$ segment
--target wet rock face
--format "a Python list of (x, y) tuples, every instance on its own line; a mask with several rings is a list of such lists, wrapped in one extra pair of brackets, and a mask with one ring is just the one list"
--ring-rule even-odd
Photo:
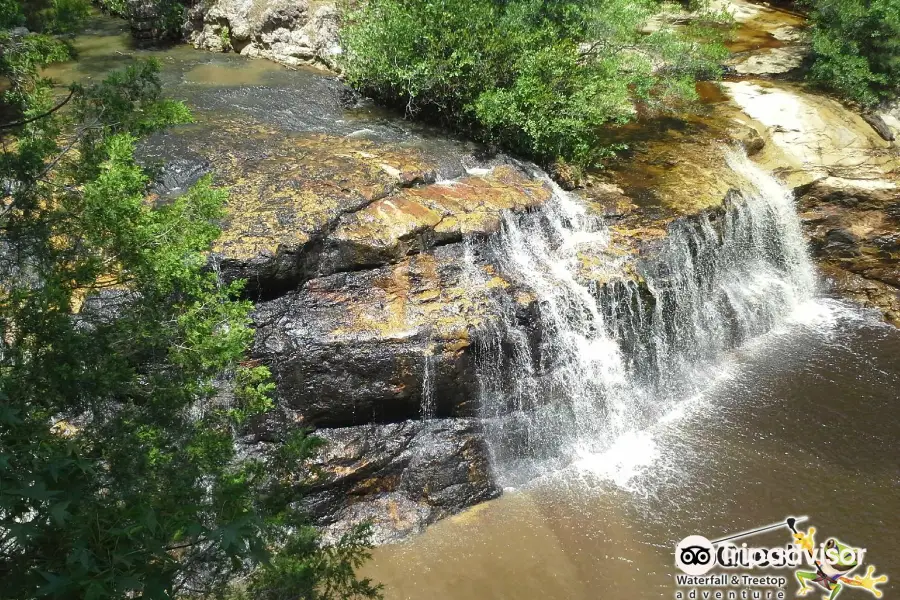
[(327, 441), (326, 451), (320, 457), (321, 478), (314, 483), (315, 491), (305, 499), (308, 511), (323, 527), (327, 538), (338, 538), (353, 523), (371, 520), (374, 528), (374, 542), (381, 543), (420, 531), (428, 524), (480, 502), (500, 496), (500, 490), (494, 481), (479, 423), (472, 419), (440, 419), (425, 421), (406, 421), (401, 423), (320, 430), (318, 434)]
[[(269, 366), (276, 381), (279, 407), (297, 426), (314, 427), (329, 443), (321, 464), (327, 476), (314, 485), (310, 513), (330, 534), (338, 535), (360, 520), (376, 519), (376, 541), (390, 540), (497, 494), (478, 419), (475, 354), (479, 333), (493, 317), (496, 295), (511, 293), (511, 284), (497, 275), (481, 255), (481, 239), (499, 230), (502, 211), (526, 211), (539, 206), (553, 195), (550, 186), (517, 162), (497, 160), (494, 167), (466, 172), (424, 148), (358, 136), (307, 132), (287, 133), (267, 125), (221, 119), (212, 127), (205, 123), (173, 132), (143, 150), (143, 160), (166, 164), (155, 190), (165, 201), (202, 173), (211, 172), (216, 183), (230, 190), (221, 235), (212, 249), (210, 262), (224, 280), (246, 279), (246, 293), (256, 300), (253, 358)], [(534, 298), (519, 299), (523, 319), (534, 318)], [(438, 170), (459, 175), (452, 181), (438, 181)], [(255, 443), (268, 439), (263, 425)], [(179, 148), (172, 156), (158, 148)]]
[[(487, 317), (490, 284), (478, 286), (467, 283), (462, 245), (436, 248), (432, 253), (415, 255), (395, 265), (354, 272), (335, 274), (309, 281), (302, 288), (271, 301), (259, 303), (255, 314), (257, 333), (254, 355), (270, 366), (277, 381), (280, 399), (306, 423), (333, 427), (435, 416), (475, 416), (476, 385), (470, 348), (473, 331)], [(497, 278), (496, 286), (508, 285)]]
[[(312, 427), (330, 443), (321, 464), (330, 476), (319, 480), (312, 491), (311, 514), (335, 536), (360, 520), (375, 517), (378, 542), (413, 531), (435, 520), (497, 495), (478, 419), (475, 355), (483, 326), (493, 318), (497, 295), (516, 293), (481, 257), (484, 237), (499, 230), (503, 211), (531, 211), (553, 196), (551, 187), (527, 166), (501, 155), (485, 158), (468, 144), (432, 137), (429, 132), (342, 107), (339, 83), (328, 77), (300, 72), (281, 87), (186, 88), (193, 104), (199, 107), (196, 123), (153, 136), (138, 151), (142, 164), (162, 168), (153, 191), (165, 203), (207, 172), (229, 192), (221, 234), (210, 252), (210, 265), (223, 280), (245, 279), (245, 294), (256, 301), (253, 358), (270, 367), (276, 382), (279, 413), (297, 426)], [(261, 423), (247, 444), (277, 443), (273, 429)], [(535, 318), (534, 298), (517, 295), (516, 308), (524, 320)]]
[(249, 296), (271, 298), (301, 286), (306, 281), (338, 272), (363, 270), (391, 264), (435, 246), (461, 242), (464, 236), (497, 231), (502, 210), (527, 210), (540, 205), (552, 195), (549, 186), (512, 161), (451, 181), (436, 183), (438, 172), (465, 173), (458, 159), (455, 167), (447, 158), (410, 145), (370, 140), (362, 137), (316, 133), (284, 133), (267, 125), (225, 121), (214, 127), (188, 128), (155, 140), (141, 151), (145, 162), (161, 161), (166, 166), (155, 187), (164, 199), (177, 194), (204, 173), (212, 172), (215, 183), (229, 190), (222, 233), (212, 248), (212, 263), (226, 280), (245, 279)]
[[(495, 274), (492, 267), (468, 255), (463, 244), (452, 244), (411, 256), (396, 264), (312, 279), (300, 289), (258, 304), (254, 316), (257, 332), (253, 355), (271, 367), (278, 386), (280, 400), (305, 424), (336, 427), (424, 418), (473, 417), (478, 415), (475, 351), (486, 325), (496, 318), (496, 296), (514, 294), (511, 284)], [(534, 319), (534, 298), (519, 294), (517, 304), (522, 320)]]
[(334, 2), (318, 2), (314, 0), (216, 0), (211, 3), (201, 3), (191, 9), (186, 27), (189, 41), (197, 48), (220, 52), (234, 51), (246, 56), (266, 58), (291, 66), (309, 64), (335, 68), (335, 58), (340, 52), (338, 40), (339, 15)]
[(829, 177), (798, 189), (799, 206), (804, 224), (811, 241), (811, 249), (822, 265), (835, 290), (881, 312), (886, 320), (900, 326), (900, 188), (886, 180), (851, 180)]

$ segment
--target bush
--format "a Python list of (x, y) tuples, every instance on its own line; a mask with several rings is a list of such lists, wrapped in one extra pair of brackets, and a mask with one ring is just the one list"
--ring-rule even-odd
[[(182, 30), (185, 20), (185, 13), (190, 2), (185, 2), (181, 0), (154, 0), (150, 4), (154, 15), (153, 24), (154, 38), (159, 41), (168, 41), (179, 40), (182, 36)], [(133, 17), (126, 0), (95, 0), (102, 10), (112, 15), (128, 19)]]
[(652, 0), (586, 0), (567, 2), (468, 0), (421, 1), (407, 0), (372, 0), (350, 14), (342, 35), (345, 52), (343, 65), (349, 82), (364, 93), (416, 116), (464, 131), (474, 137), (548, 163), (561, 160), (580, 167), (595, 164), (611, 149), (601, 141), (602, 127), (634, 120), (640, 108), (652, 111), (674, 107), (695, 98), (694, 82), (697, 77), (717, 78), (726, 51), (718, 41), (724, 31), (707, 12), (683, 29), (662, 28), (650, 34), (640, 30), (662, 7)]
[(126, 0), (96, 0), (101, 9), (109, 13), (117, 16), (124, 17), (127, 15), (127, 5)]
[(809, 77), (821, 86), (839, 93), (864, 105), (872, 105), (900, 89), (900, 0), (811, 0), (810, 5), (811, 37), (814, 61)]

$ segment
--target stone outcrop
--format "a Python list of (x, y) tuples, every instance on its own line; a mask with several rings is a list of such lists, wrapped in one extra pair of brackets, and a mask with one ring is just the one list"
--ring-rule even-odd
[[(788, 84), (766, 87), (759, 82), (725, 83), (735, 102), (760, 124), (764, 134), (772, 140), (762, 161), (797, 188), (798, 207), (811, 243), (812, 252), (835, 291), (881, 313), (887, 321), (900, 326), (899, 266), (900, 250), (898, 243), (900, 190), (897, 184), (900, 149), (862, 115), (853, 112), (832, 99), (814, 95)], [(886, 128), (888, 119), (880, 121)]]
[(803, 185), (828, 175), (851, 179), (872, 179), (885, 177), (897, 167), (898, 149), (893, 143), (882, 139), (862, 117), (831, 98), (813, 94), (799, 86), (785, 83), (776, 84), (759, 81), (723, 82), (724, 87), (738, 107), (757, 123), (764, 136), (771, 138), (771, 152), (761, 158), (768, 167), (775, 170), (792, 185)]
[[(256, 335), (251, 357), (271, 367), (277, 385), (279, 409), (294, 425), (315, 428), (329, 443), (310, 500), (310, 513), (334, 536), (356, 521), (374, 516), (378, 541), (414, 531), (437, 519), (497, 495), (478, 416), (475, 348), (502, 295), (512, 297), (523, 320), (533, 319), (534, 299), (520, 294), (481, 257), (484, 238), (500, 229), (502, 213), (533, 210), (552, 197), (552, 187), (528, 166), (498, 156), (490, 167), (464, 169), (471, 157), (425, 144), (397, 143), (353, 134), (291, 131), (243, 117), (236, 122), (222, 115), (150, 140), (141, 151), (144, 161), (161, 160), (167, 165), (155, 188), (161, 202), (189, 187), (200, 175), (212, 173), (216, 184), (229, 188), (223, 231), (210, 253), (210, 263), (223, 280), (246, 279), (245, 293), (257, 302), (253, 316)], [(265, 426), (250, 444), (266, 442)], [(455, 175), (453, 180), (440, 180), (438, 171)]]
[(499, 277), (475, 278), (466, 273), (467, 263), (462, 245), (454, 244), (411, 256), (396, 264), (313, 279), (296, 291), (258, 305), (255, 318), (258, 329), (254, 354), (271, 367), (279, 386), (281, 401), (298, 413), (305, 424), (341, 426), (425, 417), (477, 417), (477, 385), (471, 349), (479, 327), (490, 317), (490, 294), (510, 286)]
[(892, 102), (886, 102), (874, 113), (886, 127), (887, 131), (882, 133), (882, 137), (887, 140), (893, 141), (900, 138), (900, 100), (895, 100)]
[(809, 53), (808, 47), (801, 45), (792, 45), (794, 46), (768, 48), (763, 51), (749, 53), (737, 56), (729, 61), (734, 72), (740, 75), (779, 75), (791, 72), (801, 66)]
[(216, 0), (211, 3), (199, 3), (190, 9), (185, 29), (188, 39), (195, 47), (219, 52), (234, 51), (246, 56), (265, 58), (291, 66), (309, 64), (335, 68), (335, 58), (340, 52), (338, 41), (339, 15), (334, 3), (311, 0)]
[(888, 322), (900, 327), (900, 186), (884, 180), (851, 180), (833, 177), (828, 177), (798, 189), (799, 207), (806, 229), (811, 239), (811, 247), (836, 291), (880, 312)]
[[(253, 358), (271, 367), (277, 384), (279, 407), (297, 426), (312, 427), (329, 442), (306, 507), (330, 536), (338, 536), (356, 521), (373, 518), (377, 541), (389, 541), (498, 494), (479, 417), (478, 351), (488, 343), (502, 352), (507, 341), (491, 325), (500, 309), (524, 326), (533, 349), (541, 345), (537, 300), (493, 269), (485, 238), (499, 231), (503, 213), (535, 210), (552, 196), (551, 186), (526, 166), (501, 156), (491, 161), (460, 159), (459, 146), (341, 107), (341, 82), (299, 71), (296, 87), (214, 90), (191, 88), (194, 99), (215, 114), (173, 134), (161, 146), (179, 148), (157, 189), (161, 197), (177, 193), (206, 171), (230, 191), (223, 231), (211, 254), (211, 264), (225, 280), (247, 279), (247, 295), (257, 301)], [(631, 152), (579, 190), (590, 213), (604, 217), (610, 231), (602, 249), (579, 248), (579, 277), (611, 297), (641, 277), (635, 265), (654, 260), (673, 226), (699, 214), (720, 213), (729, 189), (741, 186), (727, 167), (722, 146), (739, 145), (779, 172), (803, 193), (801, 204), (817, 255), (843, 293), (895, 315), (896, 295), (889, 262), (897, 257), (888, 234), (893, 200), (869, 197), (849, 212), (835, 195), (808, 184), (829, 176), (885, 178), (892, 168), (893, 148), (862, 119), (832, 101), (768, 81), (738, 81), (702, 91), (707, 110), (695, 118), (665, 119), (620, 131)], [(333, 49), (328, 4), (220, 0), (204, 11), (195, 10), (192, 38), (198, 46), (272, 58), (294, 65), (310, 61), (328, 65)], [(770, 47), (777, 50), (796, 43), (795, 30), (784, 30)]]
[(159, 40), (164, 33), (160, 30), (160, 24), (162, 17), (159, 3), (152, 0), (127, 0), (126, 5), (127, 13), (132, 35), (138, 45), (149, 45)]
[(319, 434), (327, 441), (326, 451), (319, 457), (320, 483), (313, 482), (316, 491), (305, 499), (305, 506), (323, 528), (327, 538), (335, 538), (346, 531), (349, 524), (367, 521), (372, 522), (374, 542), (381, 543), (420, 531), (428, 524), (473, 505), (500, 496), (500, 490), (494, 481), (479, 423), (471, 419), (441, 419), (424, 421), (406, 421), (401, 423), (321, 430)]
[(800, 15), (776, 8), (767, 3), (749, 2), (745, 0), (716, 0), (713, 4), (716, 8), (729, 12), (737, 25), (732, 39), (725, 44), (733, 54), (726, 63), (732, 73), (743, 76), (783, 76), (801, 67), (809, 54), (810, 50), (802, 32), (804, 20)]
[(770, 141), (760, 160), (795, 188), (798, 204), (813, 254), (834, 291), (877, 311), (889, 322), (900, 326), (900, 261), (898, 241), (900, 194), (897, 177), (900, 167), (900, 149), (893, 140), (892, 117), (888, 108), (881, 114), (866, 115), (858, 114), (832, 99), (814, 94), (794, 84), (754, 81), (724, 83), (733, 101), (751, 118)]

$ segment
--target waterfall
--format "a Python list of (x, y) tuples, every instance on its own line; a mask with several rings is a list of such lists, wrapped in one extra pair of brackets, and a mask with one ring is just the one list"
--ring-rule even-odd
[(436, 409), (434, 395), (434, 375), (435, 364), (433, 343), (428, 345), (424, 357), (422, 396), (420, 411), (420, 417), (425, 420), (435, 418)]
[[(495, 308), (501, 318), (484, 331), (477, 350), (482, 412), (494, 461), (503, 483), (513, 485), (546, 470), (559, 468), (580, 455), (605, 451), (617, 439), (659, 419), (675, 401), (695, 392), (714, 377), (723, 353), (779, 326), (792, 312), (815, 295), (815, 277), (790, 191), (740, 153), (728, 155), (728, 165), (746, 181), (742, 190), (728, 194), (723, 209), (674, 222), (663, 244), (650, 258), (637, 260), (637, 276), (624, 276), (622, 259), (607, 251), (609, 236), (603, 219), (590, 215), (577, 199), (554, 185), (554, 198), (536, 212), (504, 215), (500, 232), (488, 241), (485, 260), (533, 298), (535, 318), (523, 317), (523, 302), (500, 297)], [(467, 250), (470, 277), (485, 277), (474, 265), (476, 249)], [(592, 277), (583, 276), (585, 260), (590, 259)]]

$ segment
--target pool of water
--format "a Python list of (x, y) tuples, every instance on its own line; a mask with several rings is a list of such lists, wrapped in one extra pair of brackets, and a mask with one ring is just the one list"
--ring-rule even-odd
[[(387, 599), (568, 599), (676, 597), (674, 547), (685, 536), (698, 533), (710, 539), (803, 515), (819, 530), (820, 542), (830, 536), (867, 549), (867, 564), (877, 565), (877, 572), (900, 577), (900, 554), (892, 546), (900, 531), (900, 416), (900, 332), (827, 300), (809, 319), (768, 335), (723, 361), (721, 379), (702, 394), (684, 401), (652, 428), (615, 441), (605, 454), (584, 457), (567, 468), (506, 493), (501, 498), (434, 525), (422, 535), (397, 544), (377, 548), (364, 573), (386, 584)], [(782, 545), (792, 540), (786, 528), (753, 537), (752, 545)], [(785, 597), (793, 597), (796, 586), (790, 571), (778, 571), (790, 577)], [(847, 587), (842, 596), (867, 597), (862, 590)], [(892, 580), (882, 588), (889, 599), (897, 590)]]

